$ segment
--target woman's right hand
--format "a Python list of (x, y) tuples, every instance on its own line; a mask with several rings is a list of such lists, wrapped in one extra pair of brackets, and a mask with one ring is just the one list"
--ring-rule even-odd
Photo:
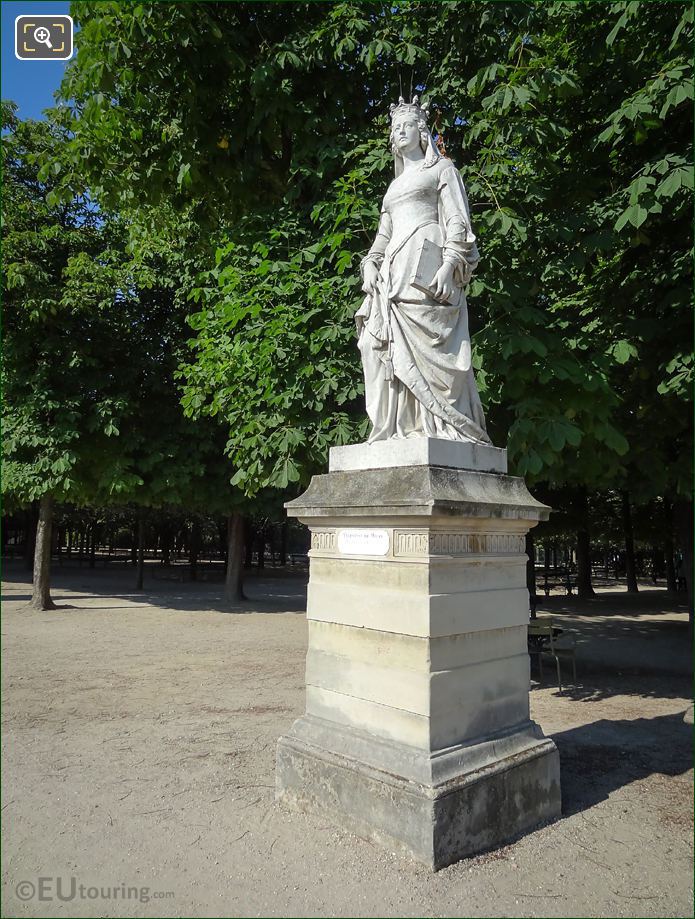
[(363, 291), (368, 294), (374, 294), (376, 291), (379, 278), (379, 272), (375, 263), (371, 261), (367, 261), (364, 265), (363, 270)]

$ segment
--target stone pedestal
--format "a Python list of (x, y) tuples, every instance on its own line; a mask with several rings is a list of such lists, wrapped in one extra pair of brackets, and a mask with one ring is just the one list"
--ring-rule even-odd
[(530, 496), (522, 480), (502, 473), (431, 464), (430, 458), (506, 469), (505, 451), (476, 447), (476, 456), (456, 454), (449, 443), (424, 439), (410, 449), (411, 465), (393, 466), (390, 444), (339, 448), (331, 457), (330, 474), (314, 477), (307, 491), (286, 507), (311, 529), (306, 712), (279, 741), (277, 757), (277, 798), (294, 807), (321, 811), (341, 825), (410, 854), (436, 869), (502, 842), (560, 813), (559, 759), (555, 746), (529, 717), (529, 662), (526, 639), (529, 608), (525, 577), (524, 534), (550, 511)]

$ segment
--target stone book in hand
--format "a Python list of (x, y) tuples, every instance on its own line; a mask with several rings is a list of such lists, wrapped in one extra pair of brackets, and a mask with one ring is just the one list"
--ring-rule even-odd
[(424, 239), (420, 251), (415, 270), (410, 279), (410, 285), (434, 298), (436, 289), (435, 278), (443, 263), (442, 248), (428, 239)]

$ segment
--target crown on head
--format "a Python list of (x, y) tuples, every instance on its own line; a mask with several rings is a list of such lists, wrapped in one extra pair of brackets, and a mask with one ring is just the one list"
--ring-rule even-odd
[(406, 113), (414, 114), (417, 118), (424, 118), (426, 121), (429, 117), (429, 110), (423, 109), (420, 105), (420, 99), (418, 95), (414, 95), (411, 103), (406, 103), (402, 96), (399, 97), (398, 104), (392, 103), (390, 106), (390, 117), (392, 122), (397, 114)]

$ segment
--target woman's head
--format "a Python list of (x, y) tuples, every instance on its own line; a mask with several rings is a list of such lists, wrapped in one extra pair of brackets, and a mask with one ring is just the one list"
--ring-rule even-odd
[(398, 176), (403, 170), (403, 156), (419, 149), (424, 156), (426, 167), (431, 166), (440, 158), (427, 124), (428, 112), (419, 105), (419, 97), (415, 95), (410, 105), (400, 96), (398, 104), (391, 104), (391, 116), (390, 145), (394, 158), (395, 172)]
[(425, 155), (429, 142), (429, 132), (424, 114), (409, 110), (411, 106), (395, 114), (392, 120), (390, 136), (390, 143), (392, 151), (396, 156), (400, 156), (417, 146)]

